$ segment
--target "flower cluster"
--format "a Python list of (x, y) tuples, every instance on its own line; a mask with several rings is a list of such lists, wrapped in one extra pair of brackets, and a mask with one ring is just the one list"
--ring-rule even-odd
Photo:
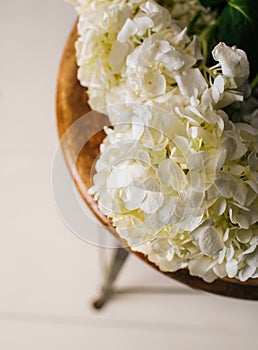
[[(175, 81), (174, 75), (194, 65), (201, 57), (199, 46), (199, 41), (196, 36), (191, 40), (186, 34), (186, 29), (182, 30), (177, 24), (185, 21), (186, 8), (180, 14), (176, 0), (174, 9), (177, 14), (177, 21), (173, 21), (168, 10), (151, 0), (147, 1), (139, 0), (129, 1), (77, 0), (77, 8), (79, 16), (78, 32), (80, 37), (76, 44), (77, 62), (79, 67), (78, 78), (83, 86), (87, 86), (89, 93), (89, 105), (96, 110), (108, 104), (124, 101), (131, 102), (141, 101), (148, 97), (159, 96), (171, 90)], [(194, 7), (190, 0), (187, 7), (189, 11)], [(200, 17), (206, 19), (206, 14)]]
[(164, 0), (160, 1), (164, 7), (168, 9), (174, 19), (172, 20), (182, 28), (187, 27), (193, 22), (195, 22), (195, 26), (197, 31), (201, 31), (206, 28), (214, 24), (216, 18), (215, 13), (211, 12), (210, 9), (208, 10), (202, 6), (199, 0), (186, 0), (188, 1), (182, 0)]
[(188, 268), (190, 273), (211, 282), (218, 277), (235, 277), (243, 281), (251, 277), (258, 277), (258, 160), (257, 121), (233, 123), (223, 109), (233, 103), (238, 103), (243, 100), (243, 91), (246, 90), (249, 66), (245, 51), (220, 43), (213, 49), (212, 55), (216, 65), (207, 67), (201, 52), (198, 36), (191, 36), (178, 25), (180, 16), (173, 20), (173, 6), (170, 11), (153, 1), (125, 1), (77, 0), (80, 16), (79, 29), (80, 37), (77, 43), (78, 76), (82, 84), (88, 87), (91, 108), (106, 112), (113, 126), (105, 129), (107, 136), (100, 148), (101, 154), (96, 163), (96, 173), (91, 191), (98, 203), (100, 210), (111, 219), (118, 233), (125, 238), (132, 249), (143, 252), (164, 271), (175, 271), (181, 268)]

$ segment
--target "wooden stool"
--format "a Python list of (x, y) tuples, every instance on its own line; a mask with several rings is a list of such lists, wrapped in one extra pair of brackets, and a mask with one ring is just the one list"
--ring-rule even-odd
[[(57, 126), (63, 152), (68, 167), (72, 175), (74, 181), (82, 197), (99, 220), (114, 236), (122, 247), (127, 247), (118, 250), (116, 254), (106, 283), (103, 289), (103, 294), (100, 298), (94, 305), (99, 308), (104, 304), (111, 294), (113, 284), (120, 269), (128, 254), (127, 252), (136, 255), (146, 263), (150, 265), (161, 273), (169, 277), (185, 284), (191, 287), (218, 294), (231, 297), (254, 300), (258, 300), (258, 279), (250, 279), (244, 283), (236, 279), (225, 278), (216, 280), (212, 283), (207, 283), (201, 279), (190, 275), (187, 269), (183, 269), (175, 272), (162, 272), (156, 265), (152, 263), (142, 254), (131, 251), (124, 240), (120, 238), (112, 226), (110, 221), (100, 212), (96, 203), (88, 193), (88, 190), (91, 186), (91, 172), (94, 167), (94, 163), (99, 153), (99, 147), (105, 135), (102, 130), (103, 126), (108, 125), (108, 120), (106, 116), (91, 111), (87, 103), (87, 96), (85, 88), (81, 87), (77, 79), (77, 68), (75, 54), (74, 44), (77, 38), (77, 29), (75, 25), (69, 37), (62, 57), (57, 84), (57, 98), (56, 102), (57, 118)], [(88, 140), (86, 144), (80, 150), (80, 145), (82, 141), (81, 137)], [(86, 114), (88, 115), (79, 122), (80, 118)], [(72, 132), (66, 133), (72, 127)]]

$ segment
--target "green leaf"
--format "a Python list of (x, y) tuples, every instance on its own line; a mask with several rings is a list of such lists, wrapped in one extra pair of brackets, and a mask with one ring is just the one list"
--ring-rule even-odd
[(222, 41), (231, 46), (235, 45), (246, 52), (250, 63), (251, 73), (251, 77), (255, 76), (258, 71), (258, 0), (228, 0), (228, 3), (222, 12), (218, 22), (218, 40)]
[(205, 7), (212, 7), (219, 4), (224, 3), (226, 3), (226, 0), (199, 0), (201, 4)]

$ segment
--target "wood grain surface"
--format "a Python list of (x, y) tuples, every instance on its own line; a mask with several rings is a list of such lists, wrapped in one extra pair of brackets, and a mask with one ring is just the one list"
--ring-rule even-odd
[[(235, 279), (218, 279), (212, 283), (208, 283), (197, 277), (191, 276), (186, 269), (171, 273), (160, 271), (158, 267), (152, 263), (142, 254), (131, 251), (124, 240), (120, 238), (112, 226), (110, 221), (100, 212), (96, 203), (88, 193), (88, 189), (91, 185), (91, 178), (94, 171), (94, 163), (99, 153), (99, 146), (105, 135), (102, 130), (104, 125), (108, 125), (108, 120), (106, 116), (91, 111), (87, 103), (87, 92), (85, 88), (81, 87), (77, 79), (77, 68), (75, 54), (74, 44), (77, 38), (77, 27), (76, 23), (69, 37), (62, 56), (57, 83), (56, 107), (57, 121), (57, 126), (64, 156), (68, 167), (75, 183), (82, 197), (99, 220), (131, 254), (137, 255), (141, 260), (167, 276), (194, 288), (226, 296), (245, 299), (258, 300), (258, 279), (251, 279), (245, 282), (241, 282)], [(81, 145), (85, 139), (88, 140), (81, 149)]]

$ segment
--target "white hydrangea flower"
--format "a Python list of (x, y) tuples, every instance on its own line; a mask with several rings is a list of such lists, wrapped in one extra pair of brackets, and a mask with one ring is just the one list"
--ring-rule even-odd
[[(80, 15), (78, 28), (80, 36), (76, 45), (79, 69), (78, 76), (82, 84), (88, 87), (89, 100), (91, 107), (107, 114), (114, 128), (106, 128), (107, 136), (100, 148), (101, 154), (96, 164), (96, 173), (91, 191), (98, 203), (100, 210), (111, 219), (121, 237), (125, 238), (132, 249), (143, 252), (164, 271), (175, 271), (181, 268), (188, 268), (190, 273), (211, 282), (218, 277), (236, 277), (243, 281), (258, 275), (257, 257), (258, 231), (257, 223), (258, 219), (258, 124), (252, 116), (249, 123), (232, 123), (221, 108), (243, 99), (243, 88), (239, 89), (248, 77), (249, 67), (245, 53), (235, 47), (231, 48), (222, 43), (216, 46), (212, 53), (218, 65), (209, 69), (197, 64), (202, 58), (198, 37), (189, 38), (186, 30), (177, 25), (189, 17), (185, 10), (199, 7), (196, 1), (186, 3), (180, 8), (181, 0), (173, 0), (170, 10), (172, 14), (177, 12), (177, 24), (167, 10), (151, 0), (145, 1), (136, 0), (130, 1), (79, 0), (74, 2)], [(205, 13), (201, 18), (203, 24), (205, 20)]]
[(78, 26), (79, 39), (77, 40), (76, 47), (77, 62), (79, 67), (78, 72), (78, 78), (83, 86), (88, 87), (89, 99), (89, 103), (94, 110), (106, 105), (107, 94), (111, 88), (117, 85), (127, 56), (134, 48), (135, 44), (129, 41), (122, 43), (117, 40), (117, 36), (127, 21), (134, 17), (135, 13), (139, 10), (139, 5), (144, 1), (104, 1), (100, 0), (90, 1), (85, 0), (78, 3), (77, 10), (80, 16)]
[[(258, 162), (251, 157), (252, 144), (241, 136), (241, 127), (233, 124), (220, 112), (203, 110), (200, 105), (194, 108), (190, 105), (180, 109), (176, 108), (173, 115), (147, 105), (130, 105), (111, 106), (107, 111), (113, 121), (122, 124), (114, 125), (114, 129), (107, 129), (108, 134), (101, 150), (102, 154), (97, 163), (97, 180), (102, 177), (99, 187), (96, 181), (92, 190), (102, 211), (111, 218), (119, 234), (127, 240), (132, 249), (143, 252), (163, 270), (174, 271), (183, 267), (188, 267), (191, 274), (199, 276), (210, 282), (219, 277), (231, 276), (243, 279), (256, 273), (255, 259), (249, 258), (248, 248), (253, 247), (253, 238), (257, 233), (258, 207), (258, 196), (253, 187)], [(235, 149), (234, 139), (239, 143), (243, 142), (245, 147)]]
[(176, 82), (176, 77), (178, 73), (193, 66), (197, 60), (190, 52), (188, 49), (188, 45), (190, 44), (190, 40), (187, 36), (185, 30), (179, 32), (175, 32), (171, 29), (163, 35), (162, 33), (154, 34), (144, 40), (142, 44), (136, 47), (133, 52), (128, 55), (126, 61), (126, 68), (122, 76), (127, 82), (127, 89), (131, 90), (137, 101), (150, 100), (155, 97), (162, 96), (172, 90)]
[[(168, 10), (151, 0), (145, 1), (104, 1), (100, 0), (90, 1), (80, 1), (77, 11), (80, 15), (80, 20), (78, 25), (79, 37), (76, 45), (77, 57), (77, 62), (79, 66), (78, 77), (82, 85), (88, 87), (89, 103), (93, 109), (98, 109), (113, 100), (113, 94), (109, 91), (116, 88), (122, 96), (127, 95), (127, 101), (133, 102), (141, 99), (150, 99), (154, 97), (163, 95), (170, 90), (174, 80), (174, 72), (188, 68), (194, 65), (201, 56), (198, 39), (194, 37), (192, 42), (186, 34), (186, 29), (182, 30), (174, 23)], [(138, 64), (137, 57), (140, 60), (137, 71), (134, 64)], [(147, 61), (150, 65), (147, 70)], [(147, 96), (142, 92), (147, 91)], [(96, 97), (99, 90), (99, 98)], [(143, 56), (141, 61), (139, 55)], [(127, 67), (125, 61), (129, 62)]]

